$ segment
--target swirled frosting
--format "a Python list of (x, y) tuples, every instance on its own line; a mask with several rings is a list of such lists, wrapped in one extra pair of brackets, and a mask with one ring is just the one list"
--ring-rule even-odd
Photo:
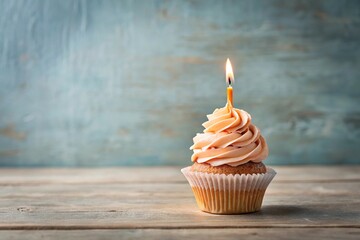
[(244, 110), (233, 108), (231, 104), (227, 104), (224, 108), (217, 109), (211, 114), (207, 115), (208, 121), (202, 124), (205, 128), (204, 133), (199, 133), (193, 138), (194, 144), (190, 147), (194, 152), (191, 158), (192, 162), (207, 163), (213, 166), (227, 165), (236, 166), (252, 161), (253, 162), (262, 162), (268, 155), (268, 147), (264, 138), (261, 136), (260, 131), (256, 126), (251, 123), (251, 115)]

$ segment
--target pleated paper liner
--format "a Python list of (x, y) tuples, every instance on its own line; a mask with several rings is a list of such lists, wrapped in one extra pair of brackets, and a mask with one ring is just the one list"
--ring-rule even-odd
[(190, 171), (190, 167), (182, 168), (181, 170), (190, 184), (198, 205), (201, 210), (207, 212), (217, 214), (237, 214), (255, 212), (260, 210), (265, 192), (269, 184), (276, 174), (276, 172), (271, 168), (267, 167), (267, 172), (262, 174), (239, 174), (231, 175), (196, 172)]

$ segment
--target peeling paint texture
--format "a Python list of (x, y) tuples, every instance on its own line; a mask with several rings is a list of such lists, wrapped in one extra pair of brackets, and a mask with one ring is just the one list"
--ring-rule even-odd
[(215, 108), (224, 106), (226, 98), (224, 65), (227, 57), (231, 58), (235, 72), (234, 97), (235, 105), (248, 111), (268, 141), (270, 149), (268, 164), (352, 164), (360, 162), (360, 1), (299, 1), (214, 1), (158, 1), (152, 0), (144, 1), (0, 0), (0, 166), (105, 166), (128, 165), (189, 165), (191, 153), (189, 149), (194, 135), (203, 130), (201, 124)]

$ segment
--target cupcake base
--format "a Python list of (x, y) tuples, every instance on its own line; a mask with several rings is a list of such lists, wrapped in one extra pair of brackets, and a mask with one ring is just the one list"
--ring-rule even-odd
[(192, 188), (198, 206), (202, 211), (215, 214), (238, 214), (255, 212), (260, 210), (265, 192), (268, 185), (276, 174), (276, 172), (272, 169), (267, 167), (266, 173), (258, 174), (239, 174), (231, 175), (196, 172), (191, 171), (189, 166), (181, 170), (189, 182)]
[[(211, 189), (205, 189), (194, 187), (192, 189), (196, 199), (198, 206), (202, 211), (215, 214), (235, 214), (255, 212), (260, 210), (262, 203), (263, 197), (265, 193), (265, 190), (239, 191), (230, 191), (228, 190), (222, 191)], [(218, 196), (215, 198), (212, 196)]]

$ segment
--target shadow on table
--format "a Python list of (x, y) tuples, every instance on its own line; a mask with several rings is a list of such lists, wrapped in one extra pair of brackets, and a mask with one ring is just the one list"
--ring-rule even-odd
[(309, 206), (305, 205), (301, 206), (287, 205), (269, 205), (262, 207), (261, 211), (254, 214), (257, 215), (265, 216), (284, 217), (288, 217), (295, 216), (298, 218), (305, 218), (303, 219), (311, 218), (319, 220), (327, 220), (330, 218), (336, 219), (334, 218), (345, 220), (345, 219), (349, 220), (359, 219), (360, 215), (357, 211), (350, 211), (344, 206), (340, 206), (334, 211), (330, 206), (325, 208), (324, 207), (320, 208), (316, 206), (309, 205)]
[(308, 208), (304, 206), (300, 206), (282, 205), (271, 205), (267, 206), (263, 206), (261, 210), (255, 214), (262, 215), (281, 216), (304, 215), (302, 214), (313, 213), (314, 211), (314, 209)]

